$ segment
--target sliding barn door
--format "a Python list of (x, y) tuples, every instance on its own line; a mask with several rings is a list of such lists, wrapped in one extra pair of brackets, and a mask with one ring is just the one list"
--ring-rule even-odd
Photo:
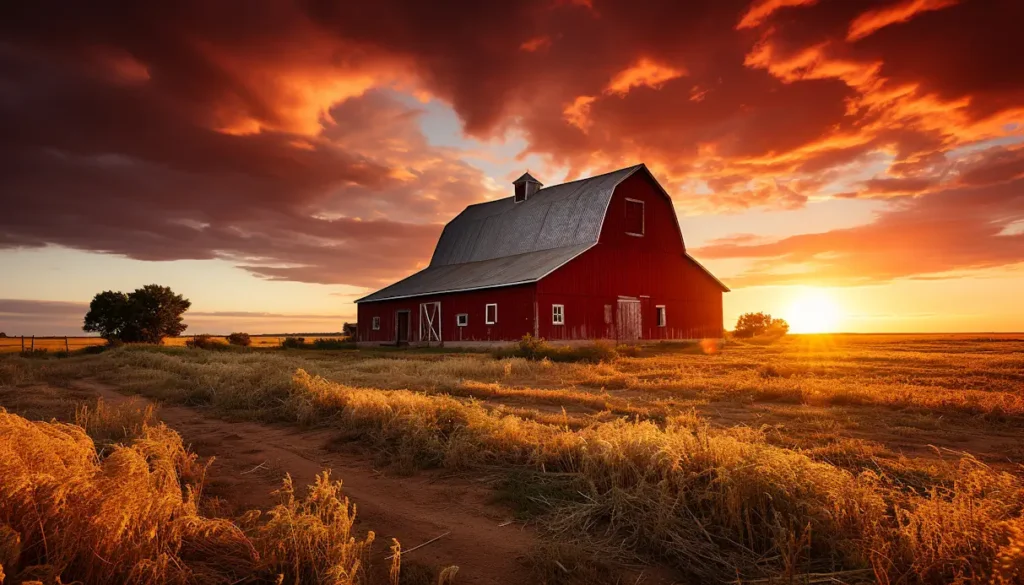
[(640, 339), (642, 326), (640, 304), (639, 300), (623, 299), (619, 299), (617, 307), (618, 309), (616, 323), (617, 334), (616, 336), (619, 341), (635, 341)]
[(429, 303), (421, 303), (420, 308), (420, 341), (428, 344), (432, 342), (441, 343), (441, 306), (440, 302), (431, 302)]

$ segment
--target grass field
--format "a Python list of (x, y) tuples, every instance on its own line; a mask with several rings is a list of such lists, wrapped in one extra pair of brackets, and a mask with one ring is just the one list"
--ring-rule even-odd
[[(1024, 335), (794, 335), (772, 344), (731, 342), (721, 348), (665, 344), (600, 363), (557, 363), (479, 354), (383, 350), (305, 351), (261, 350), (205, 351), (171, 347), (131, 347), (64, 359), (0, 358), (0, 406), (29, 418), (74, 420), (74, 410), (96, 399), (90, 388), (108, 388), (161, 403), (187, 442), (201, 419), (212, 428), (238, 424), (219, 444), (207, 434), (193, 442), (230, 465), (243, 449), (273, 443), (279, 432), (287, 449), (323, 447), (318, 463), (345, 452), (358, 488), (361, 460), (376, 474), (396, 475), (395, 490), (414, 483), (424, 490), (487, 487), (491, 508), (481, 505), (479, 514), (511, 514), (538, 542), (523, 554), (532, 582), (650, 582), (905, 583), (1020, 583), (1024, 572)], [(473, 550), (513, 538), (490, 527), (473, 533), (459, 506), (432, 504), (425, 513), (412, 495), (389, 502), (372, 520), (412, 530), (421, 512), (452, 527), (428, 581), (433, 583), (444, 564), (461, 564), (460, 582), (512, 582), (481, 577), (497, 560)], [(228, 509), (254, 487), (243, 482), (237, 490), (218, 493), (218, 509)], [(271, 475), (276, 482), (292, 465), (284, 454)], [(357, 504), (369, 506), (386, 491), (370, 489)], [(237, 447), (227, 441), (237, 434), (248, 442)]]
[[(87, 347), (104, 345), (107, 341), (98, 337), (86, 337), (37, 337), (33, 339), (29, 337), (24, 338), (24, 349), (28, 350), (33, 348), (53, 353), (68, 350), (73, 351), (80, 350)], [(268, 336), (252, 335), (252, 347), (266, 348), (279, 347), (286, 336)], [(22, 337), (17, 337), (0, 338), (0, 353), (18, 353), (22, 351)], [(164, 340), (164, 345), (171, 347), (184, 347), (187, 341), (192, 340), (193, 336), (170, 337)], [(343, 337), (327, 335), (306, 336), (307, 341), (311, 341), (315, 338), (332, 339), (344, 339)], [(227, 343), (227, 338), (223, 336), (212, 336), (212, 339)]]

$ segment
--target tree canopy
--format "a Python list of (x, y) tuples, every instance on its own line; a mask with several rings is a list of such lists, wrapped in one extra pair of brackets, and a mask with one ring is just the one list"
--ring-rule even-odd
[(183, 323), (182, 315), (192, 306), (189, 300), (173, 292), (170, 288), (153, 284), (147, 285), (132, 292), (104, 291), (94, 296), (84, 320), (83, 331), (96, 332), (106, 339), (132, 343), (161, 343), (163, 338), (180, 335), (188, 327)]
[(733, 334), (737, 337), (742, 338), (746, 338), (764, 335), (785, 335), (789, 329), (789, 325), (785, 320), (774, 318), (769, 314), (761, 312), (755, 313), (745, 313), (739, 317)]

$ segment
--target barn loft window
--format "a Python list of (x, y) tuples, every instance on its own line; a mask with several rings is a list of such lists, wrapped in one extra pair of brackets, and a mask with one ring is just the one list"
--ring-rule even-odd
[(457, 314), (456, 319), (457, 317), (457, 326), (464, 327), (468, 325), (468, 314), (465, 313), (461, 314)]
[(660, 305), (656, 307), (657, 317), (657, 323), (658, 327), (666, 327), (667, 323), (666, 309), (664, 305)]
[(555, 325), (564, 325), (564, 305), (558, 304), (552, 304), (552, 323)]
[(497, 304), (493, 303), (485, 305), (485, 323), (489, 325), (496, 324), (497, 320)]
[(644, 201), (626, 198), (625, 203), (625, 230), (628, 235), (642, 237), (644, 234), (645, 225), (644, 216)]
[(375, 330), (380, 330), (380, 317), (375, 315), (372, 319), (372, 329)]

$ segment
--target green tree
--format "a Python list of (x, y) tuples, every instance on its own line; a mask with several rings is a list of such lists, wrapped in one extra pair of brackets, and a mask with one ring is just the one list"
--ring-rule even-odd
[(764, 335), (774, 335), (781, 336), (788, 333), (789, 327), (788, 323), (784, 320), (774, 318), (769, 314), (761, 312), (755, 313), (745, 313), (738, 318), (736, 326), (733, 333), (736, 337), (743, 338), (747, 338)]
[(180, 335), (188, 327), (182, 321), (182, 316), (191, 305), (190, 301), (175, 293), (168, 287), (156, 285), (148, 285), (129, 293), (107, 291), (97, 294), (91, 302), (89, 311), (85, 317), (83, 329), (88, 332), (96, 332), (106, 339), (132, 343), (161, 343), (164, 337)]
[(95, 295), (91, 302), (89, 310), (85, 316), (83, 330), (87, 332), (95, 332), (105, 339), (110, 340), (120, 339), (125, 330), (128, 317), (128, 297), (125, 293), (112, 291), (105, 291)]

